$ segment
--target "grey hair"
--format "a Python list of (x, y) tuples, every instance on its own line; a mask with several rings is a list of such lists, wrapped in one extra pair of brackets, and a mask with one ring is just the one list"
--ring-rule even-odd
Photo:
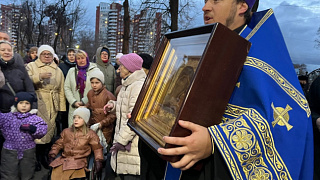
[(10, 45), (12, 49), (12, 53), (14, 51), (14, 47), (9, 41), (1, 40), (0, 39), (0, 44), (4, 44), (3, 43)]

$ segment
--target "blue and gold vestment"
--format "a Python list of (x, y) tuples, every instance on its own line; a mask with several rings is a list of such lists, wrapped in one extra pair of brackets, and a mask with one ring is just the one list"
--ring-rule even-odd
[(213, 126), (208, 128), (211, 135), (217, 148), (213, 151), (220, 151), (225, 161), (233, 179), (297, 179), (306, 180), (313, 179), (313, 147), (312, 124), (310, 116), (311, 112), (298, 80), (283, 38), (279, 27), (273, 13), (272, 9), (265, 11), (254, 13), (250, 22), (240, 33), (240, 35), (250, 41), (252, 45), (237, 84), (230, 99), (221, 123), (220, 125)]

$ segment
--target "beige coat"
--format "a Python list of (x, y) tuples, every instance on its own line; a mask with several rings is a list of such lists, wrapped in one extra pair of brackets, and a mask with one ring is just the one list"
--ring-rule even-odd
[(122, 80), (122, 87), (119, 93), (116, 101), (108, 101), (114, 104), (114, 108), (110, 111), (116, 111), (117, 118), (114, 139), (113, 143), (119, 143), (126, 146), (130, 142), (132, 142), (130, 151), (118, 151), (118, 153), (113, 153), (111, 157), (111, 165), (114, 171), (118, 174), (125, 174), (140, 175), (140, 159), (138, 149), (138, 141), (139, 137), (127, 125), (128, 120), (127, 118), (127, 114), (130, 113), (133, 109), (141, 89), (145, 80), (146, 74), (142, 69), (131, 74), (126, 80)]
[[(41, 59), (38, 59), (34, 62), (29, 63), (26, 67), (28, 74), (34, 85), (38, 100), (38, 115), (47, 123), (48, 127), (47, 133), (41, 140), (37, 139), (34, 141), (39, 144), (44, 144), (49, 143), (54, 135), (56, 125), (55, 121), (58, 111), (66, 111), (65, 100), (65, 96), (63, 86), (64, 88), (64, 77), (62, 71), (58, 67), (53, 61), (50, 65), (46, 65), (39, 60)], [(46, 80), (40, 80), (40, 74), (45, 72), (51, 72), (52, 76), (49, 80), (45, 79)]]
[[(87, 79), (85, 84), (84, 95), (82, 99), (80, 99), (80, 95), (79, 91), (76, 87), (76, 73), (78, 73), (77, 67), (72, 67), (74, 68), (70, 68), (66, 77), (64, 87), (66, 98), (67, 99), (69, 103), (68, 122), (69, 128), (73, 123), (73, 113), (76, 108), (72, 106), (74, 102), (78, 101), (82, 101), (84, 104), (88, 103), (87, 93), (88, 93), (91, 88), (91, 86), (90, 79), (88, 78)], [(87, 77), (91, 77), (90, 76), (90, 74), (94, 71), (99, 70), (96, 66), (95, 64), (91, 63), (90, 64), (87, 70)]]

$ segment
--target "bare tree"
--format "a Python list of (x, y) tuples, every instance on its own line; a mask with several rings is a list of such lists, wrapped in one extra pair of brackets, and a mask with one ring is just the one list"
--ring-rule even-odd
[(19, 32), (18, 30), (19, 35), (19, 39), (20, 49), (21, 51), (26, 48), (31, 48), (28, 46), (33, 45), (34, 45), (35, 41), (33, 34), (34, 34), (35, 24), (35, 20), (33, 17), (33, 12), (32, 8), (35, 6), (34, 3), (34, 2), (25, 1), (21, 6), (20, 15), (20, 19), (18, 24), (19, 28)]
[(75, 36), (75, 40), (77, 41), (77, 45), (78, 45), (80, 49), (84, 49), (87, 53), (90, 59), (94, 56), (96, 52), (95, 43), (95, 39), (91, 37), (94, 37), (94, 32), (89, 30), (82, 30), (78, 32), (77, 32)]
[(163, 22), (166, 29), (170, 29), (171, 31), (175, 31), (179, 29), (179, 25), (184, 28), (187, 28), (190, 24), (194, 18), (195, 14), (194, 15), (190, 15), (192, 11), (192, 8), (195, 8), (195, 4), (194, 1), (190, 0), (142, 0), (141, 4), (139, 9), (148, 9), (149, 11), (160, 12), (162, 13), (164, 21)]
[(31, 7), (33, 8), (32, 9), (34, 18), (37, 29), (36, 35), (37, 34), (36, 40), (36, 44), (39, 48), (40, 44), (43, 44), (45, 38), (44, 27), (43, 23), (44, 21), (45, 16), (46, 18), (45, 12), (45, 8), (47, 4), (46, 0), (42, 0), (36, 1), (36, 0), (34, 1), (35, 5)]
[(55, 30), (55, 36), (54, 40), (53, 47), (57, 52), (61, 51), (65, 52), (68, 47), (72, 47), (73, 45), (73, 38), (79, 22), (80, 18), (82, 18), (85, 13), (85, 9), (81, 6), (82, 2), (82, 0), (60, 0), (53, 4), (47, 6), (46, 11), (46, 15), (51, 19), (54, 21), (56, 29)]
[(178, 30), (178, 12), (179, 4), (179, 0), (170, 0), (169, 5), (170, 3), (169, 13), (170, 11), (171, 19), (171, 25), (170, 27), (171, 31), (175, 31)]

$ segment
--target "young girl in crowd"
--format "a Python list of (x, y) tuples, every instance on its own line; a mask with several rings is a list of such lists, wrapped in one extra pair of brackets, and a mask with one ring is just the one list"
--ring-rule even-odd
[(34, 140), (42, 138), (46, 134), (47, 130), (47, 125), (42, 118), (39, 117), (35, 114), (30, 113), (32, 103), (37, 99), (31, 94), (27, 92), (18, 92), (15, 97), (15, 105), (17, 112), (0, 113), (0, 128), (5, 139), (1, 155), (1, 179), (6, 180), (18, 180), (16, 179), (27, 180), (32, 179), (34, 174), (36, 157), (35, 156), (35, 144)]
[[(102, 152), (102, 147), (99, 141), (99, 137), (97, 135), (94, 131), (89, 129), (86, 124), (89, 120), (90, 116), (90, 111), (84, 107), (80, 107), (73, 112), (73, 125), (69, 128), (63, 130), (59, 139), (55, 143), (52, 147), (49, 156), (50, 166), (53, 167), (51, 178), (52, 180), (61, 179), (84, 179), (86, 175), (85, 170), (87, 166), (87, 158), (93, 150), (95, 158), (95, 172), (100, 172), (102, 168), (103, 155)], [(54, 160), (54, 159), (61, 149), (63, 150), (62, 155)]]
[(115, 113), (110, 113), (104, 114), (103, 106), (110, 100), (116, 100), (115, 96), (109, 91), (108, 91), (104, 85), (104, 74), (100, 71), (96, 71), (91, 74), (90, 79), (92, 89), (87, 94), (88, 99), (88, 103), (85, 105), (92, 111), (91, 117), (89, 121), (88, 126), (97, 133), (100, 139), (100, 142), (103, 146), (103, 152), (106, 162), (106, 174), (110, 179), (114, 175), (111, 168), (110, 163), (110, 157), (109, 150), (112, 144), (113, 135), (114, 131), (114, 123), (116, 119)]
[(114, 121), (116, 120), (116, 116), (115, 113), (110, 113), (104, 114), (104, 110), (103, 109), (104, 105), (108, 103), (109, 100), (116, 100), (115, 96), (109, 91), (108, 91), (104, 85), (104, 74), (100, 71), (94, 71), (90, 76), (90, 80), (92, 89), (88, 92), (87, 96), (88, 98), (88, 102), (85, 106), (90, 109), (92, 114), (88, 124), (89, 128), (91, 125), (91, 129), (95, 130), (99, 129), (102, 131), (108, 145), (110, 145), (112, 142), (114, 126)]

